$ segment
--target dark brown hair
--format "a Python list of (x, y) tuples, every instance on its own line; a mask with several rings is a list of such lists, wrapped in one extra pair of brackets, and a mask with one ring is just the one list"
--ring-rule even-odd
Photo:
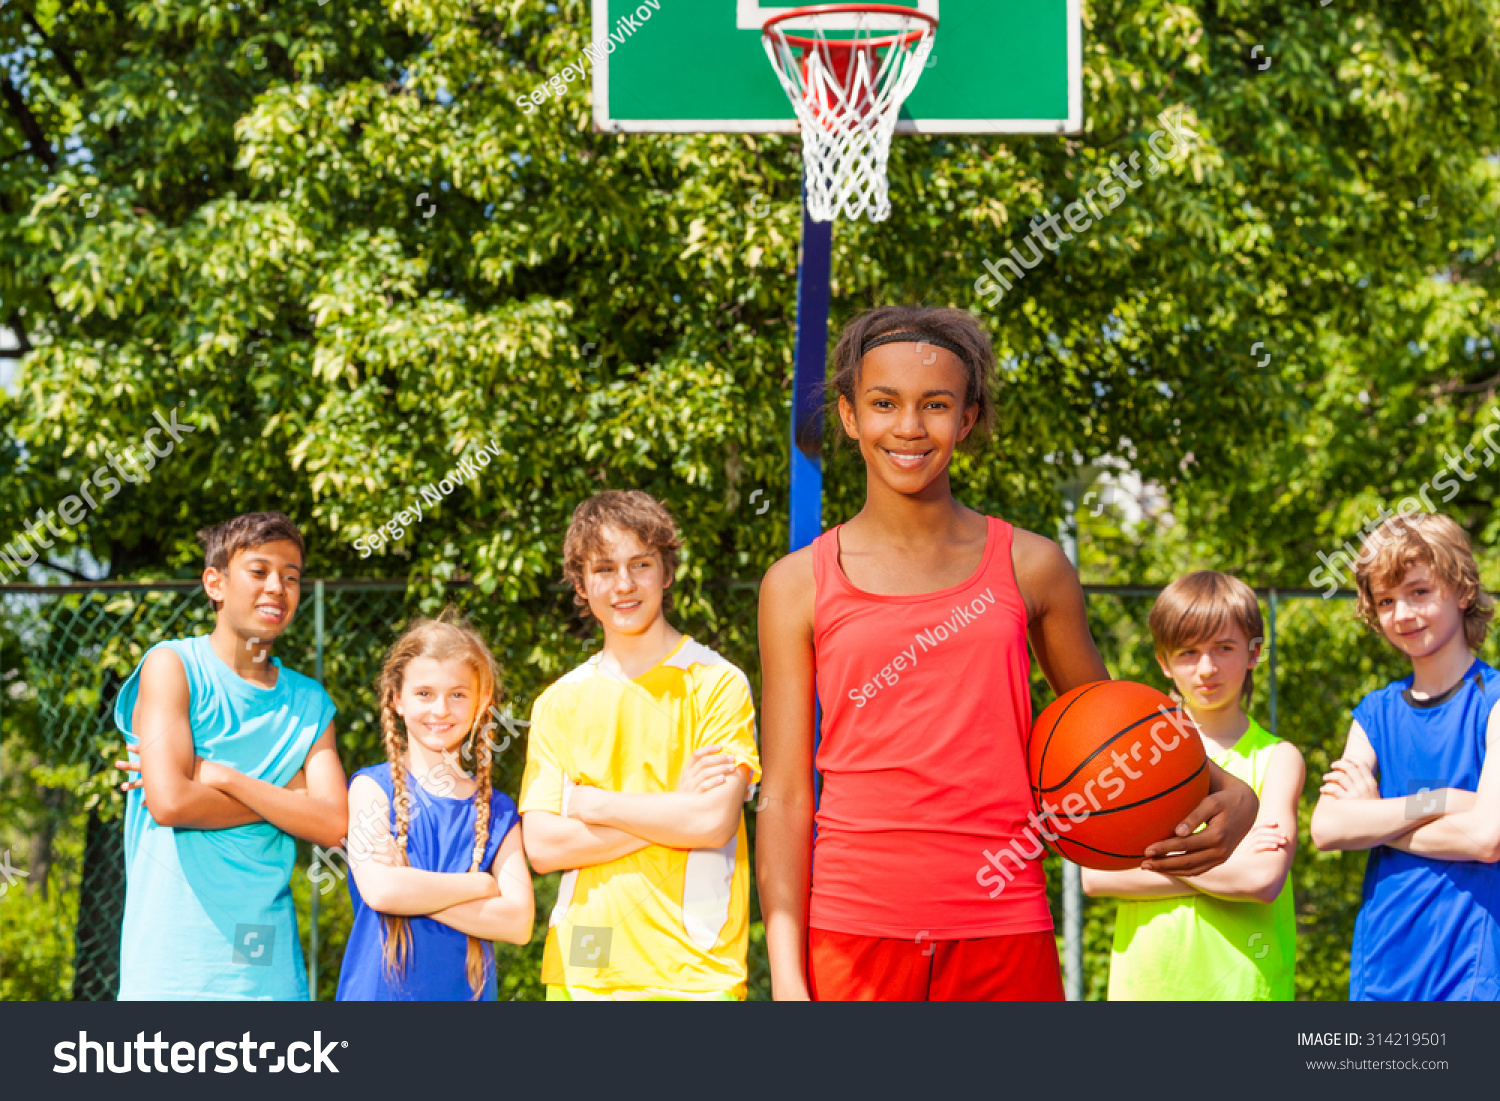
[[(205, 566), (225, 573), (235, 553), (276, 541), (290, 541), (297, 546), (301, 560), (305, 566), (305, 543), (298, 529), (291, 519), (279, 511), (269, 511), (238, 515), (215, 526), (197, 531), (196, 536), (205, 553)], [(221, 602), (213, 601), (215, 611), (220, 610)]]
[(870, 339), (890, 333), (907, 332), (927, 334), (943, 339), (961, 349), (960, 360), (967, 376), (964, 406), (978, 405), (978, 415), (973, 430), (958, 446), (966, 449), (987, 438), (994, 428), (995, 408), (991, 387), (996, 367), (992, 341), (971, 313), (961, 309), (891, 306), (874, 309), (858, 315), (845, 325), (833, 354), (834, 377), (824, 386), (830, 405), (836, 406), (839, 396), (854, 404), (864, 346)]
[[(1157, 659), (1167, 663), (1173, 654), (1216, 637), (1227, 623), (1235, 623), (1244, 633), (1254, 657), (1261, 648), (1264, 640), (1263, 621), (1255, 592), (1241, 580), (1217, 571), (1203, 570), (1188, 574), (1174, 581), (1159, 594), (1148, 615), (1148, 627), (1153, 637)], [(1241, 689), (1242, 704), (1249, 705), (1253, 692), (1253, 668), (1246, 670)]]
[(1359, 614), (1371, 628), (1380, 633), (1379, 613), (1374, 602), (1373, 589), (1389, 589), (1399, 585), (1412, 567), (1421, 563), (1430, 567), (1443, 587), (1461, 602), (1467, 600), (1464, 616), (1465, 637), (1470, 652), (1477, 654), (1484, 645), (1494, 613), (1494, 600), (1483, 590), (1467, 532), (1451, 518), (1439, 513), (1394, 514), (1366, 535), (1355, 565)]
[[(575, 603), (586, 615), (590, 613), (585, 592), (585, 572), (592, 559), (604, 553), (603, 527), (608, 526), (634, 534), (642, 544), (659, 555), (668, 579), (675, 577), (679, 559), (680, 543), (675, 523), (667, 509), (651, 495), (639, 490), (606, 490), (587, 499), (574, 510), (564, 541), (564, 580), (573, 590)], [(663, 612), (670, 611), (670, 590), (663, 592)]]

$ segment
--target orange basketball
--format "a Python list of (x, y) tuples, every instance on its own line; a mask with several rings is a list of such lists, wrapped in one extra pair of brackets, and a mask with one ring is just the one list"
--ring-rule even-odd
[(1035, 721), (1028, 748), (1030, 781), (1040, 823), (1057, 838), (1049, 846), (1079, 865), (1100, 870), (1120, 870), (1139, 867), (1148, 844), (1171, 837), (1177, 824), (1209, 793), (1206, 752), (1190, 718), (1166, 695), (1148, 686), (1126, 681), (1099, 681), (1072, 689), (1048, 706)]

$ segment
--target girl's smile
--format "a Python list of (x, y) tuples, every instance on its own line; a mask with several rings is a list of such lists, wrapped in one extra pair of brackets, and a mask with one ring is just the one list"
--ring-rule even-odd
[(893, 464), (903, 470), (915, 470), (920, 468), (928, 457), (935, 452), (930, 450), (924, 451), (899, 451), (886, 448), (881, 448)]
[(475, 672), (465, 661), (455, 658), (441, 662), (429, 657), (418, 657), (407, 665), (396, 711), (405, 720), (411, 743), (431, 753), (442, 754), (461, 743), (472, 728), (479, 704)]
[[(947, 461), (958, 444), (970, 433), (978, 414), (977, 406), (964, 406), (967, 382), (963, 364), (954, 353), (916, 343), (890, 343), (871, 350), (862, 359), (853, 400), (840, 396), (839, 409), (846, 434), (859, 442), (872, 475), (881, 469), (889, 472), (881, 476), (905, 494), (918, 491), (945, 474)], [(905, 476), (918, 473), (921, 484), (916, 486)]]

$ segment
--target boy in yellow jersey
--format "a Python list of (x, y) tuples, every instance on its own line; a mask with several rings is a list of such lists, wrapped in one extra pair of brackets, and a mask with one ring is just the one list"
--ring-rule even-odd
[(663, 603), (675, 572), (679, 545), (673, 519), (657, 500), (639, 491), (605, 491), (577, 506), (564, 541), (564, 572), (577, 600), (603, 626), (604, 650), (545, 689), (533, 707), (527, 761), (519, 800), (525, 850), (536, 873), (565, 870), (546, 940), (542, 972), (550, 1000), (615, 999), (741, 999), (745, 995), (749, 908), (749, 867), (743, 809), (747, 790), (760, 777), (752, 696), (746, 674), (711, 650), (674, 629), (665, 619)]
[(1304, 761), (1294, 745), (1271, 736), (1246, 713), (1263, 634), (1261, 616), (1254, 592), (1244, 582), (1215, 571), (1197, 571), (1173, 582), (1159, 596), (1148, 617), (1157, 659), (1195, 725), (1211, 760), (1253, 788), (1260, 802), (1256, 824), (1225, 863), (1200, 875), (1179, 878), (1148, 870), (1082, 871), (1086, 894), (1119, 898), (1108, 990), (1110, 1000), (1291, 1000), (1294, 996), (1296, 929), (1292, 890), (1286, 882), (1297, 841), (1297, 803), (1304, 781)]

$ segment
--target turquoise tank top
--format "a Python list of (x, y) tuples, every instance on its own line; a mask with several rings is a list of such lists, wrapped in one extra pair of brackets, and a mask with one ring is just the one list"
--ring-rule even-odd
[[(265, 821), (221, 830), (176, 829), (158, 825), (144, 806), (142, 788), (128, 793), (124, 837), (127, 885), (121, 936), (120, 1000), (207, 999), (306, 1000), (308, 991), (290, 884), (295, 862), (295, 839)], [(302, 768), (310, 748), (332, 720), (337, 708), (320, 684), (272, 659), (279, 672), (274, 688), (257, 687), (236, 674), (213, 652), (207, 635), (161, 642), (180, 657), (188, 679), (193, 743), (197, 755), (282, 787)], [(114, 720), (133, 750), (139, 745), (132, 728), (141, 672), (138, 666), (118, 693)]]

